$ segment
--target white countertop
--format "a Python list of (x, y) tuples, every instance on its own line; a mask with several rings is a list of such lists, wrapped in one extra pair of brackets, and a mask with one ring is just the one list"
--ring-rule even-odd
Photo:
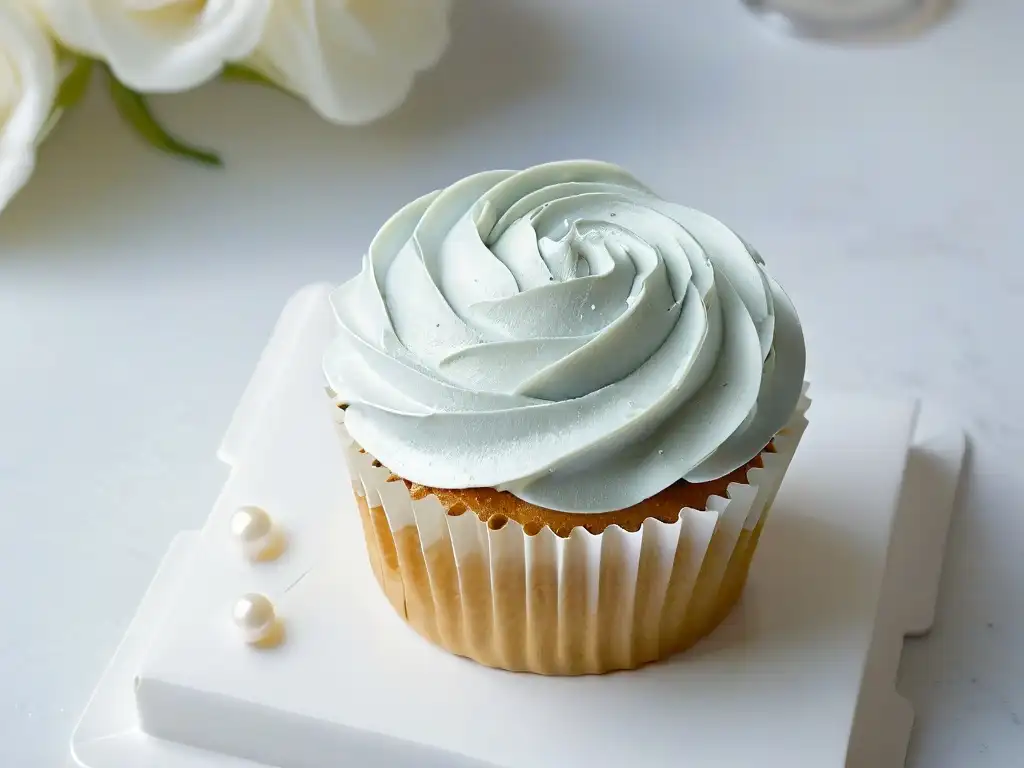
[(914, 43), (882, 49), (834, 49), (777, 38), (733, 2), (474, 0), (458, 7), (452, 49), (397, 114), (368, 130), (332, 128), (278, 93), (223, 84), (156, 102), (169, 127), (223, 151), (228, 167), (219, 173), (170, 160), (138, 144), (99, 91), (47, 141), (35, 179), (0, 218), (0, 606), (0, 765), (21, 768), (62, 766), (73, 722), (112, 652), (174, 532), (201, 524), (226, 473), (213, 454), (281, 306), (294, 289), (310, 281), (347, 278), (376, 227), (403, 202), (473, 170), (591, 155), (625, 164), (662, 194), (718, 215), (756, 245), (805, 318), (814, 384), (927, 394), (960, 414), (975, 441), (961, 510), (954, 521), (935, 632), (906, 646), (901, 687), (919, 713), (908, 765), (927, 768), (1010, 767), (1024, 750), (1024, 474), (1018, 469), (1024, 438), (1018, 310), (1024, 309), (1022, 196), (1024, 112), (1021, 96), (1023, 5), (1016, 0), (968, 0), (943, 26)]

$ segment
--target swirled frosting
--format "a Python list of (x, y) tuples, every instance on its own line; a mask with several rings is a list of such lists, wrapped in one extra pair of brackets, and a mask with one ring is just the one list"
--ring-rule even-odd
[(551, 510), (575, 512), (607, 512), (639, 503), (677, 481), (703, 482), (725, 475), (755, 457), (794, 413), (804, 380), (805, 346), (797, 314), (754, 250), (728, 228), (708, 215), (662, 200), (619, 167), (592, 161), (571, 161), (475, 175), (412, 202), (391, 218), (373, 239), (359, 274), (331, 295), (340, 331), (324, 357), (325, 376), (346, 411), (345, 424), (353, 439), (393, 471), (411, 481), (437, 488), (494, 487)]

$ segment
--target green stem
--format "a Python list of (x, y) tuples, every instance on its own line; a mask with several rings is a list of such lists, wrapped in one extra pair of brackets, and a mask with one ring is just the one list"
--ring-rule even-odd
[(120, 115), (150, 144), (161, 151), (205, 165), (219, 167), (224, 164), (218, 154), (192, 146), (178, 139), (167, 132), (152, 114), (145, 96), (134, 91), (121, 84), (112, 73), (108, 72), (111, 96)]

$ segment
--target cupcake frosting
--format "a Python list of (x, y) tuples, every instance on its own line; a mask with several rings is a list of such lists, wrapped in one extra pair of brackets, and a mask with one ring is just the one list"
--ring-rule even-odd
[(679, 480), (702, 482), (726, 475), (755, 457), (792, 415), (801, 393), (806, 359), (802, 331), (792, 303), (765, 270), (761, 257), (726, 226), (706, 214), (664, 201), (619, 167), (593, 161), (573, 161), (474, 175), (413, 202), (390, 219), (373, 239), (360, 273), (331, 295), (340, 330), (323, 361), (328, 382), (346, 408), (345, 424), (353, 439), (402, 478), (436, 488), (491, 487), (508, 491), (530, 503), (558, 511), (603, 513), (637, 504)]

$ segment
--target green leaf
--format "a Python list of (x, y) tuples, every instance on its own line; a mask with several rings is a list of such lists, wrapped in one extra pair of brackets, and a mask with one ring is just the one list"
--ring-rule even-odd
[(234, 63), (227, 63), (223, 68), (221, 74), (224, 79), (230, 82), (238, 82), (255, 84), (272, 89), (293, 98), (297, 98), (292, 92), (250, 67)]
[(189, 145), (169, 134), (159, 123), (152, 113), (145, 97), (121, 84), (111, 73), (109, 79), (111, 96), (119, 113), (150, 144), (161, 151), (205, 165), (221, 167), (223, 163), (218, 154)]
[(93, 61), (85, 57), (75, 56), (74, 63), (60, 85), (55, 102), (55, 110), (60, 109), (66, 110), (78, 104), (86, 93), (92, 73)]
[(248, 67), (234, 63), (226, 63), (222, 70), (222, 75), (226, 80), (241, 82), (248, 82), (274, 88), (278, 87), (272, 81), (256, 71)]
[(36, 141), (37, 145), (41, 145), (52, 131), (65, 111), (69, 110), (80, 102), (86, 93), (90, 79), (93, 64), (92, 60), (72, 54), (62, 54), (67, 57), (64, 61), (72, 64), (60, 85), (46, 122), (40, 130)]

